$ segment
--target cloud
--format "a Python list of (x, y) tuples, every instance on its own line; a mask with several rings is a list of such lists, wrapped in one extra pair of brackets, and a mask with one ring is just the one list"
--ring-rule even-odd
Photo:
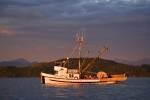
[(8, 37), (16, 35), (13, 31), (7, 28), (0, 27), (0, 37)]
[(128, 14), (133, 12), (137, 14), (146, 14), (149, 12), (150, 8), (149, 3), (150, 5), (150, 0), (60, 0), (62, 1), (58, 0), (1, 0), (0, 3), (0, 18), (8, 18), (14, 20), (18, 20), (15, 22), (19, 22), (19, 24), (25, 22), (25, 23), (30, 20), (30, 21), (45, 20), (50, 20), (52, 21), (57, 20), (55, 21), (62, 20), (80, 20), (78, 21), (83, 20), (87, 18), (91, 18), (95, 19), (95, 15), (98, 18), (105, 16), (119, 15), (123, 15)]
[[(88, 26), (88, 25), (100, 27), (100, 26), (105, 24), (108, 25), (109, 23), (114, 24), (114, 22), (117, 23), (125, 23), (123, 22), (129, 23), (127, 22), (132, 23), (134, 19), (135, 22), (141, 20), (144, 25), (143, 21), (144, 22), (149, 22), (150, 18), (150, 5), (150, 0), (0, 0), (0, 25), (6, 24), (7, 25), (16, 29), (25, 33), (45, 33), (47, 32), (52, 33), (59, 30), (60, 31), (73, 27), (79, 26)], [(139, 20), (136, 18), (140, 18)]]
[[(149, 42), (149, 38), (150, 28), (149, 30), (150, 22), (150, 0), (0, 0), (0, 37), (10, 37), (14, 36), (14, 38), (1, 39), (1, 45), (6, 45), (3, 43), (6, 43), (8, 47), (13, 44), (21, 43), (16, 46), (21, 46), (24, 44), (36, 43), (39, 45), (38, 41), (46, 41), (41, 43), (41, 45), (48, 43), (52, 43), (45, 45), (53, 47), (53, 45), (56, 41), (68, 43), (71, 41), (72, 37), (79, 29), (84, 28), (89, 37), (93, 39), (93, 43), (99, 44), (99, 42), (107, 39), (113, 41), (113, 46), (115, 42), (122, 46), (122, 42), (118, 41), (124, 41), (124, 44), (131, 44), (126, 41), (130, 41), (133, 44), (132, 40), (137, 41), (132, 45), (136, 45), (142, 43), (143, 47), (138, 48), (149, 48), (146, 46)], [(56, 49), (52, 51), (58, 50), (59, 51), (61, 47)], [(40, 48), (37, 48), (37, 51), (40, 52)], [(17, 42), (21, 40), (23, 42)], [(31, 41), (27, 43), (30, 39)], [(10, 48), (6, 50), (11, 50)], [(55, 44), (55, 46), (59, 44)], [(150, 49), (146, 49), (147, 51)], [(32, 46), (29, 47), (32, 48)], [(46, 58), (46, 53), (45, 56)]]

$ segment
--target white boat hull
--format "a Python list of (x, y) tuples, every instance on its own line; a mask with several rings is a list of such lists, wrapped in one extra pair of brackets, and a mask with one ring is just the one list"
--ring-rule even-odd
[(41, 77), (43, 77), (45, 81), (44, 83), (50, 83), (51, 81), (62, 82), (76, 83), (98, 83), (101, 81), (98, 79), (70, 79), (58, 77), (54, 75), (43, 73), (41, 73)]
[(96, 78), (98, 79), (71, 79), (63, 78), (50, 74), (45, 73), (41, 73), (41, 83), (46, 84), (50, 84), (54, 82), (65, 83), (95, 83), (108, 84), (112, 84), (120, 82), (126, 80), (126, 78), (122, 79), (122, 78), (118, 80), (114, 79), (114, 78), (100, 79)]

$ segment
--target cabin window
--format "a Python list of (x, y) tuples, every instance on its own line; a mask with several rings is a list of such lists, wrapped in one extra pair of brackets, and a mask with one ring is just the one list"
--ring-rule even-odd
[(73, 77), (73, 74), (69, 74), (69, 77)]

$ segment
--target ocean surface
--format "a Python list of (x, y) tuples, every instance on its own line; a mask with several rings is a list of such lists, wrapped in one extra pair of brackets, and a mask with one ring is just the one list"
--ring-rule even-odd
[(0, 78), (0, 100), (150, 100), (150, 78), (130, 78), (126, 81), (122, 83), (118, 84), (93, 84), (58, 84), (44, 85), (40, 83), (40, 78)]

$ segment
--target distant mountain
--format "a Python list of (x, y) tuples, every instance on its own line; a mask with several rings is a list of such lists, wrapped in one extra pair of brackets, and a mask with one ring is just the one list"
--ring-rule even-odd
[(116, 62), (126, 64), (134, 65), (132, 61), (125, 60), (121, 59), (115, 59)]
[[(150, 77), (150, 65), (135, 66), (126, 64), (118, 63), (114, 61), (110, 60), (102, 59), (96, 59), (95, 61), (95, 58), (82, 58), (81, 57), (82, 69), (86, 68), (90, 63), (90, 66), (84, 71), (82, 71), (83, 74), (87, 74), (91, 72), (94, 73), (98, 73), (96, 72), (102, 71), (106, 72), (110, 74), (120, 74), (125, 73), (130, 77)], [(34, 62), (37, 64), (32, 64), (31, 66), (21, 67), (15, 67), (10, 66), (6, 67), (0, 67), (0, 77), (39, 77), (41, 72), (51, 73), (55, 73), (54, 71), (54, 67), (52, 67), (56, 65), (60, 65), (60, 64), (67, 67), (68, 68), (73, 69), (78, 68), (78, 63), (79, 59), (77, 58), (70, 58), (69, 61), (65, 62), (67, 63), (65, 64), (60, 63), (67, 60), (65, 59), (60, 59), (55, 61), (47, 62), (42, 62), (38, 63)], [(24, 59), (18, 60), (22, 62), (24, 62)], [(16, 61), (15, 59), (14, 61)]]
[(2, 61), (0, 62), (0, 66), (10, 66), (23, 67), (31, 65), (32, 63), (28, 61), (27, 60), (22, 58), (18, 58), (18, 59), (6, 61)]
[(150, 58), (143, 58), (145, 59), (141, 59), (136, 61), (131, 61), (118, 59), (115, 59), (115, 61), (120, 63), (133, 65), (137, 65), (150, 64)]
[(150, 58), (145, 58), (134, 62), (134, 64), (140, 65), (145, 64), (150, 64)]

